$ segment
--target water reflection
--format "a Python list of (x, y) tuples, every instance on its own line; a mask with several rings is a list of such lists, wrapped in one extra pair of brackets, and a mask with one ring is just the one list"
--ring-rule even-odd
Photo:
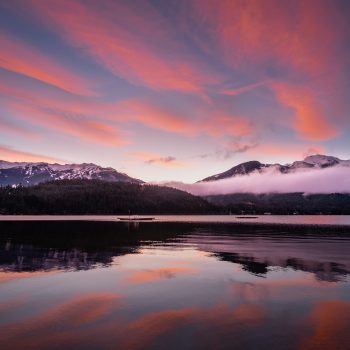
[(2, 349), (212, 349), (349, 349), (350, 305), (349, 275), (350, 271), (350, 232), (345, 228), (329, 228), (294, 226), (267, 226), (227, 224), (143, 223), (137, 226), (110, 222), (0, 222), (0, 343)]
[[(97, 267), (112, 265), (114, 257), (137, 252), (142, 243), (143, 237), (151, 242), (163, 237), (160, 232), (152, 230), (148, 227), (140, 231), (138, 224), (119, 223), (71, 222), (1, 222), (0, 227), (0, 245), (1, 249), (0, 258), (0, 270), (4, 271), (23, 272), (60, 269), (65, 270), (85, 270)], [(169, 234), (165, 234), (165, 240)]]
[(344, 280), (350, 273), (350, 265), (348, 255), (350, 248), (350, 228), (329, 228), (294, 226), (265, 226), (228, 224), (224, 225), (166, 223), (145, 224), (133, 223), (59, 222), (2, 222), (1, 226), (0, 243), (1, 250), (0, 259), (0, 270), (18, 272), (60, 270), (84, 270), (104, 266), (109, 266), (113, 263), (114, 257), (137, 252), (141, 247), (163, 245), (182, 248), (192, 246), (201, 251), (210, 253), (218, 259), (240, 265), (248, 272), (261, 276), (266, 275), (270, 267), (290, 268), (313, 273), (320, 280), (337, 282)]

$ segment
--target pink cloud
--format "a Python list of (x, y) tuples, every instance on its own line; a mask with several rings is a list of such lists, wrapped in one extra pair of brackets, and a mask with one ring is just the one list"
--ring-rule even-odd
[(247, 150), (247, 153), (255, 156), (264, 155), (264, 157), (282, 157), (290, 159), (297, 159), (304, 158), (309, 155), (318, 154), (326, 154), (326, 148), (320, 145), (306, 145), (284, 144), (275, 144), (265, 143), (263, 144), (259, 144)]
[[(220, 107), (216, 107), (214, 112), (212, 106), (199, 106), (200, 117), (188, 116), (147, 100), (128, 100), (117, 102), (103, 102), (78, 96), (48, 94), (45, 90), (40, 89), (32, 90), (24, 89), (9, 82), (5, 84), (0, 84), (0, 92), (10, 99), (9, 106), (20, 116), (27, 119), (42, 123), (47, 126), (50, 120), (56, 120), (58, 124), (50, 123), (51, 127), (67, 124), (66, 131), (72, 133), (76, 130), (83, 135), (85, 127), (87, 132), (86, 137), (90, 136), (97, 141), (99, 130), (104, 129), (106, 138), (101, 134), (101, 143), (122, 144), (126, 142), (122, 133), (116, 129), (113, 137), (113, 131), (108, 125), (106, 121), (127, 127), (132, 123), (139, 123), (155, 129), (187, 136), (193, 136), (201, 134), (206, 134), (212, 137), (219, 137), (227, 135), (242, 136), (254, 134), (256, 130), (253, 124), (244, 117), (221, 112)], [(91, 123), (84, 119), (99, 122), (102, 126), (95, 129)]]
[(0, 84), (0, 93), (6, 96), (5, 104), (7, 105), (8, 109), (18, 117), (32, 123), (41, 125), (51, 129), (58, 130), (67, 134), (92, 142), (99, 144), (113, 146), (120, 146), (126, 144), (128, 141), (124, 133), (118, 128), (113, 126), (114, 121), (110, 116), (114, 115), (115, 109), (113, 106), (79, 96), (49, 94), (43, 89), (25, 89), (10, 82)]
[(215, 113), (214, 112), (213, 116), (204, 121), (201, 122), (201, 127), (203, 131), (212, 136), (221, 136), (225, 135), (238, 136), (245, 136), (249, 135), (254, 134), (255, 130), (254, 124), (243, 116), (239, 116), (227, 114)]
[(226, 95), (233, 96), (237, 96), (247, 92), (249, 92), (253, 90), (262, 86), (266, 85), (267, 82), (265, 81), (261, 82), (260, 82), (232, 88), (228, 88), (221, 90), (221, 93)]
[(165, 156), (157, 153), (147, 152), (134, 152), (130, 154), (130, 155), (135, 158), (140, 160), (149, 165), (156, 165), (167, 168), (180, 168), (189, 167), (190, 163), (186, 161), (180, 160), (172, 156)]
[(127, 143), (126, 139), (122, 136), (120, 131), (107, 123), (101, 121), (91, 120), (75, 114), (68, 114), (53, 110), (47, 110), (44, 108), (27, 104), (13, 103), (11, 109), (23, 118), (31, 122), (35, 122), (48, 128), (55, 129), (70, 135), (75, 136), (86, 141), (109, 146), (120, 146)]
[(274, 83), (272, 87), (276, 93), (277, 97), (280, 102), (293, 109), (295, 117), (294, 127), (299, 134), (305, 138), (316, 140), (323, 140), (333, 138), (338, 135), (339, 131), (327, 118), (326, 114), (322, 109), (321, 103), (317, 99), (314, 92), (299, 86), (292, 86), (288, 84), (278, 84)]
[(198, 132), (198, 130), (194, 121), (188, 117), (183, 116), (175, 112), (148, 102), (136, 100), (129, 100), (116, 105), (115, 109), (120, 118), (122, 118), (126, 121), (136, 121), (151, 127), (170, 132), (192, 135)]
[[(256, 0), (238, 1), (222, 0), (219, 4), (209, 0), (205, 1), (193, 0), (192, 20), (197, 22), (202, 30), (189, 33), (206, 53), (215, 57), (221, 55), (224, 61), (235, 70), (260, 77), (264, 81), (273, 78), (267, 73), (272, 65), (283, 72), (281, 76), (285, 89), (283, 93), (274, 86), (269, 86), (274, 90), (280, 103), (294, 110), (296, 120), (290, 125), (304, 138), (319, 140), (331, 138), (337, 135), (334, 118), (340, 123), (344, 118), (334, 113), (344, 101), (339, 102), (339, 92), (345, 83), (343, 72), (347, 64), (347, 56), (339, 51), (345, 39), (346, 27), (346, 18), (332, 2), (298, 1), (286, 4), (277, 0), (263, 1)], [(236, 95), (258, 87), (259, 83), (236, 89), (223, 90), (222, 92), (231, 95)], [(297, 81), (302, 88), (299, 92), (294, 88)], [(322, 91), (322, 99), (315, 98)]]
[(24, 162), (40, 162), (59, 163), (63, 163), (66, 161), (52, 157), (45, 156), (43, 155), (39, 155), (23, 151), (16, 150), (6, 146), (1, 146), (0, 144), (0, 160), (3, 160), (13, 162), (23, 161)]
[[(142, 13), (136, 14), (138, 10), (131, 6), (127, 7), (123, 4), (110, 1), (104, 2), (103, 8), (76, 1), (52, 1), (48, 2), (32, 1), (31, 10), (51, 28), (60, 34), (71, 45), (79, 48), (83, 47), (83, 51), (114, 74), (134, 84), (156, 89), (175, 90), (185, 92), (199, 92), (208, 85), (215, 84), (221, 78), (219, 74), (210, 70), (200, 59), (189, 52), (179, 54), (179, 44), (184, 51), (184, 46), (177, 43), (175, 37), (168, 33), (166, 22), (151, 6), (142, 5)], [(153, 43), (152, 36), (161, 38), (164, 47), (153, 45), (147, 45), (147, 43)], [(79, 12), (79, 18), (75, 14)], [(127, 23), (129, 17), (131, 22)]]
[(17, 73), (22, 74), (26, 76), (57, 87), (65, 91), (81, 95), (89, 95), (94, 94), (91, 88), (91, 82), (89, 82), (84, 78), (66, 67), (55, 58), (48, 55), (22, 41), (3, 32), (4, 33), (0, 33), (0, 44), (1, 48), (0, 57), (0, 68), (2, 68)]

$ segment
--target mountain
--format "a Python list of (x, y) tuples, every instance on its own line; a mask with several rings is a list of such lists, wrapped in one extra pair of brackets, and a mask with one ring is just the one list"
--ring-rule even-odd
[(255, 171), (260, 172), (265, 168), (269, 165), (267, 165), (263, 164), (258, 161), (250, 161), (248, 162), (242, 163), (238, 165), (233, 167), (225, 172), (214, 175), (201, 180), (203, 182), (215, 181), (233, 177), (236, 176), (243, 175), (247, 175)]
[(248, 175), (252, 173), (261, 173), (269, 170), (272, 171), (276, 171), (283, 174), (292, 173), (314, 169), (319, 169), (336, 166), (346, 166), (350, 167), (350, 160), (342, 160), (336, 157), (329, 156), (323, 155), (314, 155), (306, 157), (303, 161), (296, 161), (291, 164), (282, 165), (277, 163), (278, 164), (264, 164), (257, 161), (250, 161), (237, 165), (226, 171), (206, 178), (197, 182), (204, 182), (215, 181), (234, 177), (239, 176)]
[(16, 162), (9, 162), (0, 160), (0, 185), (17, 185), (21, 184), (25, 186), (33, 185), (44, 182), (56, 180), (90, 179), (95, 179), (113, 182), (121, 182), (142, 183), (143, 181), (131, 177), (112, 168), (108, 167), (105, 168), (97, 165), (88, 163), (78, 164), (67, 164), (63, 165), (59, 164), (51, 164), (42, 162), (38, 163)]

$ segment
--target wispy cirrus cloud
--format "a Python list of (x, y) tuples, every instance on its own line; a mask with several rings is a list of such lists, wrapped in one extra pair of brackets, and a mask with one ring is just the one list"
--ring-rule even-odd
[[(134, 123), (143, 125), (163, 131), (193, 137), (204, 133), (212, 137), (233, 136), (244, 136), (254, 134), (256, 130), (254, 124), (248, 119), (243, 116), (227, 113), (218, 107), (213, 111), (213, 107), (201, 106), (199, 118), (184, 114), (147, 99), (132, 99), (115, 102), (104, 102), (99, 100), (77, 96), (48, 94), (44, 89), (37, 88), (33, 91), (17, 85), (8, 83), (0, 83), (0, 93), (6, 96), (13, 111), (23, 118), (39, 122), (52, 127), (71, 123), (71, 129), (67, 128), (67, 132), (73, 132), (79, 128), (87, 130), (86, 138), (90, 137), (89, 132), (93, 133), (104, 128), (107, 132), (108, 123), (118, 123), (119, 129), (115, 128), (114, 142), (107, 134), (100, 139), (106, 143), (124, 144), (127, 140), (121, 129), (126, 128)], [(101, 127), (88, 129), (88, 124), (99, 123)], [(49, 124), (50, 118), (57, 121), (57, 125), (53, 123)], [(39, 118), (45, 114), (47, 118)]]
[(191, 165), (188, 161), (180, 160), (173, 156), (164, 156), (160, 154), (156, 153), (148, 152), (134, 152), (129, 155), (131, 156), (142, 161), (146, 164), (151, 165), (155, 165), (167, 168), (181, 168), (188, 167)]
[(221, 112), (214, 112), (213, 115), (204, 120), (199, 123), (199, 129), (212, 136), (221, 136), (225, 135), (234, 136), (245, 136), (253, 134), (256, 131), (255, 126), (249, 119), (239, 115), (232, 114), (228, 114)]
[(35, 131), (23, 127), (17, 124), (10, 121), (4, 120), (0, 120), (0, 133), (8, 133), (22, 137), (28, 138), (30, 139), (34, 139), (39, 137), (39, 134)]
[(51, 129), (57, 130), (65, 134), (74, 136), (86, 141), (109, 146), (120, 146), (128, 142), (122, 135), (120, 131), (111, 125), (101, 121), (89, 119), (82, 115), (76, 114), (62, 113), (61, 111), (51, 110), (28, 104), (14, 103), (12, 105), (12, 110), (25, 119), (31, 122), (34, 122)]
[(267, 81), (261, 81), (263, 82), (259, 82), (251, 84), (235, 87), (230, 87), (222, 89), (220, 92), (225, 95), (233, 96), (237, 96), (256, 89), (265, 85), (269, 82)]
[[(0, 5), (9, 19), (4, 23), (0, 41), (4, 49), (0, 54), (0, 92), (5, 105), (11, 106), (7, 115), (2, 115), (2, 130), (14, 135), (19, 144), (28, 124), (28, 133), (36, 127), (44, 143), (46, 129), (54, 130), (52, 142), (57, 142), (55, 135), (67, 135), (67, 141), (78, 139), (101, 147), (104, 153), (106, 146), (134, 145), (120, 150), (120, 156), (137, 149), (160, 150), (165, 137), (169, 143), (165, 154), (147, 158), (154, 165), (171, 164), (192, 158), (188, 151), (207, 156), (221, 164), (233, 156), (242, 160), (258, 159), (278, 161), (290, 160), (305, 152), (305, 148), (328, 149), (343, 154), (349, 125), (348, 114), (349, 109), (347, 69), (349, 54), (347, 47), (348, 22), (342, 1), (320, 2), (316, 0), (282, 3), (277, 0), (260, 1), (256, 0), (190, 0), (173, 3), (154, 1), (128, 2), (104, 0), (98, 2), (78, 0), (27, 1), (13, 0)], [(196, 157), (197, 167), (188, 178), (207, 171), (208, 163)], [(142, 169), (158, 175), (167, 170), (149, 166)], [(97, 78), (98, 83), (91, 82), (91, 75)], [(97, 83), (99, 95), (93, 95)], [(135, 167), (145, 163), (140, 158)], [(22, 21), (21, 25), (8, 25)]]
[(292, 86), (289, 84), (273, 84), (272, 86), (280, 102), (293, 109), (295, 116), (294, 126), (298, 133), (307, 139), (318, 140), (323, 140), (333, 138), (339, 134), (338, 128), (329, 121), (327, 119), (326, 113), (322, 108), (322, 104), (318, 100), (313, 91), (299, 86)]
[[(214, 68), (210, 68), (202, 59), (191, 52), (183, 43), (177, 42), (177, 38), (169, 33), (169, 26), (166, 21), (156, 9), (146, 2), (141, 5), (141, 9), (111, 1), (104, 1), (103, 6), (79, 1), (52, 1), (48, 3), (34, 0), (30, 2), (31, 6), (30, 11), (35, 13), (51, 29), (57, 32), (69, 44), (85, 53), (112, 73), (126, 80), (132, 84), (149, 87), (153, 89), (173, 90), (192, 93), (201, 91), (208, 85), (216, 83), (223, 78)], [(162, 46), (154, 45), (153, 36), (162, 40)], [(79, 18), (76, 17), (75, 13), (79, 13)], [(130, 23), (124, 20), (130, 18)]]
[(266, 159), (283, 157), (287, 160), (303, 159), (308, 156), (316, 154), (326, 154), (326, 148), (321, 145), (305, 144), (296, 145), (292, 144), (264, 143), (243, 141), (239, 138), (228, 141), (214, 152), (210, 153), (201, 154), (195, 157), (196, 158), (228, 159), (233, 158), (243, 153), (248, 155), (252, 159), (261, 158), (261, 154)]
[(120, 146), (126, 144), (128, 140), (124, 133), (112, 124), (113, 121), (105, 121), (103, 112), (100, 112), (104, 105), (100, 103), (94, 103), (90, 100), (81, 97), (48, 95), (45, 90), (39, 89), (35, 90), (27, 89), (8, 83), (0, 83), (0, 94), (5, 95), (4, 103), (10, 111), (18, 117), (28, 122), (61, 132), (78, 138), (86, 141), (98, 144), (112, 146)]
[(39, 162), (60, 163), (65, 163), (65, 161), (54, 157), (45, 156), (14, 149), (10, 147), (4, 145), (0, 145), (0, 160), (3, 160), (11, 162), (15, 162), (19, 161), (26, 162)]
[(55, 58), (50, 56), (25, 42), (5, 32), (0, 32), (0, 44), (1, 48), (0, 55), (0, 68), (20, 74), (24, 75), (42, 82), (56, 87), (68, 92), (81, 95), (90, 95), (94, 94), (92, 87), (92, 82), (90, 82), (81, 75), (77, 74), (73, 69), (69, 69), (61, 63)]
[(157, 129), (169, 132), (188, 135), (193, 135), (197, 133), (198, 129), (194, 120), (179, 113), (150, 102), (141, 100), (127, 100), (115, 105), (114, 107), (119, 117), (128, 122), (138, 122)]
[[(345, 38), (346, 18), (336, 3), (324, 2), (320, 5), (318, 1), (297, 1), (288, 4), (273, 0), (262, 2), (257, 0), (239, 1), (221, 1), (219, 5), (210, 0), (200, 1), (194, 0), (193, 5), (192, 19), (199, 23), (201, 30), (190, 32), (206, 53), (215, 57), (219, 51), (225, 62), (235, 70), (260, 77), (262, 81), (267, 81), (266, 86), (274, 91), (279, 102), (286, 107), (294, 110), (295, 120), (290, 125), (302, 138), (321, 140), (334, 138), (337, 134), (334, 117), (338, 122), (342, 122), (342, 116), (334, 116), (334, 110), (339, 106), (339, 92), (344, 84), (344, 70), (347, 60), (345, 55), (340, 51)], [(235, 96), (259, 87), (261, 82), (239, 88), (226, 90), (226, 94)], [(275, 79), (284, 83), (283, 91), (274, 84), (268, 82)], [(301, 89), (300, 93), (295, 89), (296, 83)], [(322, 91), (322, 98), (315, 97)], [(328, 111), (324, 110), (324, 105), (328, 105)]]

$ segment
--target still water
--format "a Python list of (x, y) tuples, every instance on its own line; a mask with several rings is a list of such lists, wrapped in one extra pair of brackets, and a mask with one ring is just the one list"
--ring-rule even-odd
[(274, 225), (253, 223), (173, 222), (127, 223), (103, 221), (1, 221), (0, 227), (0, 349), (252, 349), (350, 349), (350, 226)]
[[(154, 221), (159, 222), (182, 222), (205, 223), (245, 223), (248, 221), (252, 223), (279, 224), (332, 225), (346, 225), (350, 226), (350, 215), (255, 215), (257, 216), (244, 215), (240, 216), (236, 215), (157, 215), (153, 216), (149, 215), (143, 215), (142, 217), (154, 218)], [(137, 219), (138, 216), (129, 216), (123, 215), (119, 216), (111, 215), (0, 215), (0, 221), (77, 221), (120, 221), (119, 218), (130, 218)]]

